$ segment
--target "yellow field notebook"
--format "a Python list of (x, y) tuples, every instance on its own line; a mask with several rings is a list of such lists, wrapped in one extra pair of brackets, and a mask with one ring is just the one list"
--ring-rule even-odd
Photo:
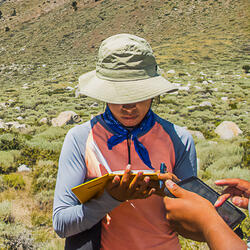
[[(76, 196), (81, 203), (85, 203), (86, 202), (97, 195), (98, 195), (98, 193), (103, 191), (109, 179), (111, 179), (116, 175), (123, 175), (124, 171), (116, 171), (96, 178), (86, 182), (73, 188), (72, 187), (72, 191)], [(144, 173), (144, 176), (148, 176), (152, 179), (154, 180), (158, 180), (158, 176), (157, 175), (154, 171), (148, 170), (132, 170), (132, 175), (136, 175), (139, 171)]]

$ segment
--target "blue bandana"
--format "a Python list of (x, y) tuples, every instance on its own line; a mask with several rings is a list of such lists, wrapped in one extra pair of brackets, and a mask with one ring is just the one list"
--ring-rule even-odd
[(127, 139), (131, 139), (134, 143), (135, 149), (140, 158), (150, 169), (154, 169), (151, 164), (150, 158), (147, 150), (143, 145), (138, 139), (138, 134), (141, 134), (148, 131), (152, 128), (155, 123), (155, 119), (154, 114), (151, 109), (148, 112), (140, 124), (136, 127), (133, 130), (129, 131), (117, 121), (111, 112), (108, 106), (107, 106), (105, 111), (103, 115), (104, 120), (108, 126), (109, 127), (111, 128), (114, 133), (114, 135), (109, 138), (107, 144), (110, 151), (113, 147), (118, 144)]

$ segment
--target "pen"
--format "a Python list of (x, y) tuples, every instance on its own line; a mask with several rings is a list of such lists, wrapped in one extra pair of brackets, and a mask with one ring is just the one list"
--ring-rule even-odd
[[(160, 173), (166, 173), (167, 168), (166, 167), (165, 163), (161, 163), (160, 168)], [(159, 182), (160, 190), (164, 184), (164, 183), (161, 179)]]

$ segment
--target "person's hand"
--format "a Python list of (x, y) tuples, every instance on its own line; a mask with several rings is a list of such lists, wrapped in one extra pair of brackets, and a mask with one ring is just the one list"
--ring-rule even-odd
[(187, 238), (198, 241), (206, 241), (211, 250), (245, 250), (246, 248), (245, 242), (240, 239), (225, 222), (220, 216), (213, 205), (209, 201), (195, 193), (185, 190), (170, 180), (166, 180), (165, 184), (168, 189), (176, 198), (165, 197), (164, 200), (165, 207), (167, 212), (166, 217), (175, 231), (184, 237)]
[[(176, 182), (180, 181), (180, 179), (172, 173), (166, 172), (168, 173), (160, 173), (160, 171), (157, 171), (158, 180), (151, 180), (150, 185), (151, 187), (155, 188), (155, 190), (154, 194), (156, 194), (160, 196), (165, 196), (164, 190), (165, 186), (165, 184), (164, 184), (166, 180), (171, 180), (176, 183)], [(162, 187), (160, 187), (159, 182), (160, 179), (163, 183)]]
[(119, 201), (123, 201), (135, 199), (143, 199), (147, 198), (152, 195), (155, 191), (155, 189), (149, 186), (150, 181), (150, 177), (146, 176), (146, 177), (143, 176), (143, 172), (139, 172), (133, 177), (131, 173), (131, 167), (132, 166), (128, 165), (121, 179), (118, 175), (113, 178), (113, 180), (108, 183), (106, 187), (107, 192), (115, 199)]
[(217, 207), (221, 206), (227, 199), (231, 197), (231, 200), (233, 204), (241, 208), (243, 208), (247, 209), (250, 195), (250, 182), (249, 182), (245, 180), (234, 178), (236, 179), (224, 179), (215, 181), (215, 184), (219, 186), (227, 186), (215, 203), (214, 206)]
[(166, 180), (165, 184), (168, 189), (176, 198), (165, 197), (164, 200), (165, 207), (167, 212), (166, 217), (170, 224), (173, 229), (178, 233), (184, 237), (187, 238), (198, 241), (205, 241), (203, 233), (209, 223), (213, 223), (213, 220), (221, 220), (217, 212), (211, 202), (202, 197), (195, 193), (186, 190), (180, 187), (171, 180)]

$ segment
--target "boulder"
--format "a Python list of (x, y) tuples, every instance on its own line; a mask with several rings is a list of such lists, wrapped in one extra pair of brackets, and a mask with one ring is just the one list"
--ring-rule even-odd
[(187, 109), (192, 110), (196, 109), (198, 107), (195, 105), (190, 105), (192, 106), (187, 106)]
[(230, 121), (224, 121), (219, 125), (217, 126), (214, 132), (219, 135), (221, 139), (225, 139), (226, 140), (231, 139), (239, 135), (240, 134), (242, 134), (242, 132), (239, 128), (234, 122)]
[(80, 95), (79, 87), (77, 85), (77, 89), (75, 91), (75, 98), (78, 98)]
[(48, 119), (46, 117), (42, 118), (39, 122), (41, 124), (47, 124), (48, 123)]
[(211, 102), (207, 101), (204, 101), (198, 105), (201, 107), (204, 107), (209, 106), (207, 107), (212, 107), (212, 106)]
[(2, 103), (0, 103), (0, 109), (4, 109), (8, 107), (8, 104), (4, 102)]
[(0, 129), (7, 129), (7, 125), (0, 119)]
[(27, 165), (23, 164), (18, 167), (18, 172), (31, 172), (31, 170), (28, 166), (27, 168)]
[(199, 86), (194, 86), (197, 90), (201, 90), (203, 89)]
[(69, 91), (73, 91), (75, 89), (73, 87), (69, 86), (68, 85), (65, 89)]
[(198, 139), (204, 140), (205, 138), (202, 132), (199, 131), (189, 130), (188, 131), (191, 135), (196, 137)]
[(178, 90), (189, 91), (190, 90), (189, 86), (182, 86), (178, 88)]
[(78, 115), (73, 111), (64, 111), (59, 114), (57, 118), (53, 118), (51, 122), (53, 127), (60, 127), (64, 125), (78, 123), (82, 121), (82, 120), (79, 115)]
[(19, 132), (23, 133), (27, 131), (27, 125), (23, 124), (19, 124), (19, 122), (15, 122), (16, 121), (12, 122), (8, 122), (4, 124), (8, 127), (6, 128), (10, 129), (14, 128), (17, 129)]
[(21, 87), (24, 89), (29, 89), (29, 87), (27, 83), (26, 83)]
[(204, 85), (208, 85), (209, 83), (209, 82), (205, 80), (201, 83)]

